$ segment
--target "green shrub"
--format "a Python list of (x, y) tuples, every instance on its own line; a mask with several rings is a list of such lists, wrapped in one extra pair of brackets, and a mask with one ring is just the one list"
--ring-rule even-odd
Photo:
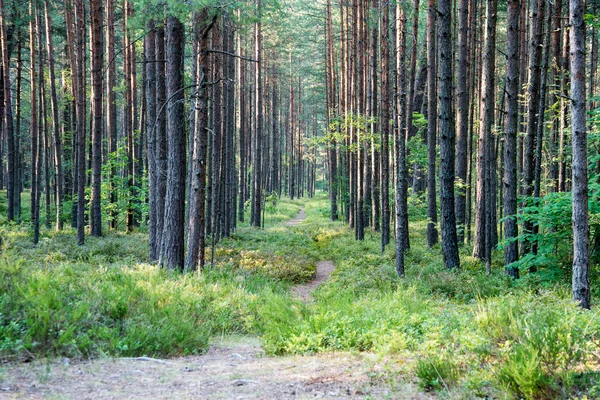
[(418, 359), (415, 368), (415, 374), (418, 379), (420, 387), (427, 391), (432, 390), (448, 389), (457, 384), (460, 371), (459, 366), (453, 358), (452, 354), (444, 354), (442, 355), (429, 355)]

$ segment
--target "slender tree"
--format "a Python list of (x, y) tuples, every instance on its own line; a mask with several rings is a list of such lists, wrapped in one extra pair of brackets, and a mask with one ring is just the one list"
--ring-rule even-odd
[(518, 233), (517, 218), (517, 161), (516, 157), (517, 145), (518, 121), (519, 65), (519, 50), (518, 46), (520, 9), (519, 0), (509, 0), (507, 11), (507, 61), (506, 84), (506, 95), (507, 111), (505, 129), (504, 160), (504, 174), (503, 189), (504, 199), (505, 257), (505, 273), (515, 278), (519, 278), (519, 268), (511, 265), (518, 260), (518, 246), (517, 237)]
[(427, 180), (428, 196), (428, 213), (427, 236), (427, 243), (429, 247), (434, 246), (438, 241), (437, 221), (436, 176), (436, 163), (437, 151), (436, 147), (437, 125), (437, 87), (436, 83), (437, 79), (436, 34), (436, 0), (428, 0), (427, 21), (427, 96), (428, 100), (427, 105), (427, 114), (428, 118), (427, 133), (428, 163), (428, 176)]
[(458, 268), (460, 264), (458, 249), (454, 200), (455, 158), (455, 128), (451, 97), (452, 87), (452, 57), (451, 0), (438, 0), (438, 28), (439, 60), (439, 75), (438, 98), (439, 103), (438, 119), (440, 142), (440, 194), (441, 216), (442, 250), (445, 267), (449, 269)]
[(572, 221), (573, 231), (573, 262), (572, 285), (573, 299), (584, 308), (590, 308), (590, 279), (589, 275), (590, 259), (590, 248), (588, 210), (588, 182), (587, 159), (586, 77), (585, 58), (586, 47), (585, 42), (584, 0), (569, 0), (569, 7), (570, 11), (569, 22), (571, 32), (570, 39), (571, 126), (572, 136), (572, 169), (573, 203)]
[(102, 135), (104, 126), (102, 97), (103, 89), (102, 81), (103, 69), (103, 51), (104, 47), (102, 30), (103, 24), (103, 9), (101, 0), (90, 0), (90, 7), (92, 54), (92, 144), (92, 182), (90, 224), (91, 236), (101, 237), (102, 233), (101, 190), (102, 148)]

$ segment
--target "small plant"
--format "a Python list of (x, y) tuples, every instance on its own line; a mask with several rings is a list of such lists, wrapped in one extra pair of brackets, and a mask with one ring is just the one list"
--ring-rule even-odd
[(459, 367), (450, 354), (445, 354), (441, 355), (430, 355), (418, 360), (415, 369), (415, 374), (419, 380), (419, 384), (423, 389), (428, 391), (433, 390), (439, 390), (443, 389), (447, 390), (456, 384), (458, 380), (460, 371)]

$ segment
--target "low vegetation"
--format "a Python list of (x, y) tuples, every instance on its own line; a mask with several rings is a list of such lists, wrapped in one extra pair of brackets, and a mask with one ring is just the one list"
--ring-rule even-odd
[[(407, 278), (401, 279), (395, 274), (393, 248), (380, 253), (378, 234), (368, 233), (365, 242), (356, 242), (344, 223), (327, 221), (328, 207), (325, 197), (299, 202), (282, 201), (268, 208), (264, 231), (241, 226), (234, 235), (215, 246), (214, 263), (201, 274), (172, 274), (148, 263), (145, 232), (126, 235), (112, 233), (101, 239), (90, 238), (83, 247), (76, 246), (73, 231), (56, 234), (45, 231), (38, 247), (32, 246), (25, 228), (4, 228), (0, 267), (0, 356), (4, 360), (24, 360), (41, 357), (168, 356), (203, 353), (213, 336), (243, 334), (261, 337), (269, 355), (301, 354), (342, 350), (378, 352), (389, 366), (390, 379), (415, 380), (423, 390), (454, 398), (488, 397), (537, 399), (548, 398), (590, 398), (600, 395), (600, 378), (597, 365), (600, 325), (599, 313), (578, 308), (570, 299), (569, 281), (551, 266), (513, 281), (504, 275), (500, 258), (494, 263), (492, 274), (486, 276), (484, 266), (468, 256), (464, 248), (462, 268), (457, 272), (443, 269), (439, 248), (427, 249), (424, 243), (426, 220), (411, 221), (411, 249), (407, 254)], [(331, 278), (314, 293), (314, 302), (303, 303), (290, 297), (290, 285), (311, 279), (317, 260), (333, 260), (337, 267)], [(298, 227), (285, 227), (280, 223), (294, 215), (304, 205), (308, 218)]]

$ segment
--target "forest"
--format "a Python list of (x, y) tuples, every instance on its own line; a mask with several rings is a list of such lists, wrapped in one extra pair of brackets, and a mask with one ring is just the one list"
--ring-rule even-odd
[(0, 398), (235, 398), (600, 399), (600, 81), (599, 75), (600, 2), (593, 0), (161, 0), (0, 0)]

